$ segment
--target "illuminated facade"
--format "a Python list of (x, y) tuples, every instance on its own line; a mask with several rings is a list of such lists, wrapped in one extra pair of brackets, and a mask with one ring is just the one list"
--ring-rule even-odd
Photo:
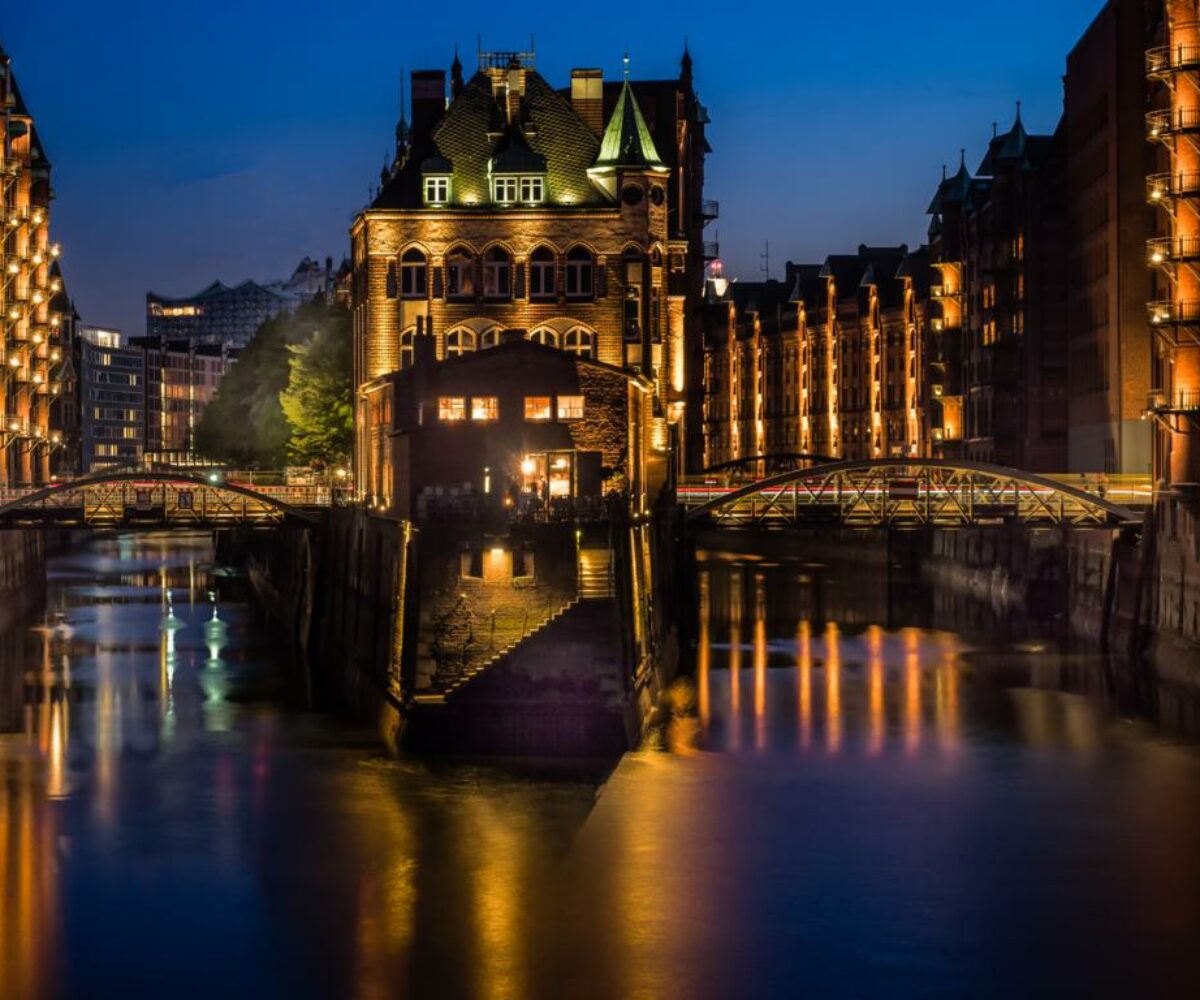
[[(943, 179), (930, 206), (932, 264), (941, 277), (932, 287), (938, 346), (931, 361), (945, 379), (931, 394), (938, 402), (934, 428), (940, 431), (937, 453), (1034, 471), (1061, 471), (1067, 467), (1066, 194), (1062, 127), (1053, 136), (1027, 134), (1019, 114), (1008, 133), (994, 134), (978, 171), (972, 177), (963, 162), (955, 176)], [(961, 374), (951, 371), (961, 354)]]
[(1156, 43), (1146, 53), (1146, 69), (1158, 107), (1146, 115), (1148, 137), (1157, 148), (1158, 165), (1147, 181), (1147, 197), (1159, 210), (1160, 235), (1147, 244), (1147, 260), (1153, 271), (1155, 291), (1148, 312), (1157, 347), (1148, 413), (1156, 419), (1155, 473), (1175, 487), (1200, 485), (1200, 6), (1193, 0), (1165, 0)]
[(143, 350), (123, 345), (121, 332), (114, 330), (84, 326), (79, 329), (79, 367), (81, 430), (81, 473), (88, 474), (114, 468), (136, 467), (141, 464), (145, 435), (145, 354)]
[(369, 500), (379, 498), (368, 485), (386, 480), (382, 403), (375, 397), (388, 376), (412, 366), (419, 338), (431, 338), (437, 361), (498, 346), (505, 330), (521, 330), (533, 342), (637, 375), (653, 388), (644, 434), (665, 461), (673, 442), (683, 447), (688, 386), (698, 393), (698, 355), (690, 355), (689, 332), (698, 323), (704, 259), (703, 226), (716, 209), (702, 200), (705, 113), (693, 90), (691, 59), (685, 52), (678, 80), (604, 82), (599, 70), (574, 69), (569, 90), (558, 91), (536, 72), (532, 53), (480, 53), (477, 73), (466, 79), (456, 56), (451, 72), (448, 103), (444, 71), (419, 71), (412, 75), (412, 123), (399, 122), (395, 162), (385, 171), (379, 194), (354, 223), (352, 299), (355, 346), (357, 480)]
[(926, 456), (929, 448), (924, 348), (928, 318), (929, 266), (927, 250), (860, 246), (857, 254), (831, 256), (821, 265), (788, 264), (785, 282), (748, 283), (710, 278), (705, 333), (704, 467), (764, 456), (756, 471), (768, 473), (774, 463), (798, 454), (850, 459)]
[(195, 345), (186, 340), (168, 340), (156, 337), (130, 338), (130, 347), (142, 351), (144, 360), (145, 422), (143, 458), (147, 464), (188, 465), (198, 460), (193, 448), (195, 429), (205, 409), (215, 396), (219, 384), (236, 359), (238, 351), (215, 345)]
[(63, 446), (63, 433), (57, 426), (64, 375), (69, 375), (63, 315), (54, 307), (63, 282), (53, 268), (60, 248), (50, 240), (50, 167), (32, 117), (20, 93), (8, 56), (0, 49), (0, 217), (0, 422), (0, 485), (32, 485), (49, 482), (54, 470), (54, 453)]

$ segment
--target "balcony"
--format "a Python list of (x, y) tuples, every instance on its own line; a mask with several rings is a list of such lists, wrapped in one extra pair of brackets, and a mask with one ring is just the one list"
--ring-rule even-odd
[[(1176, 73), (1192, 71), (1200, 69), (1200, 44), (1188, 43), (1169, 46), (1159, 46), (1148, 49), (1145, 54), (1146, 74), (1149, 78), (1162, 80)], [(1176, 26), (1175, 30), (1188, 29), (1195, 31), (1196, 24), (1182, 24)]]
[(702, 224), (706, 224), (719, 218), (719, 202), (714, 200), (703, 200), (700, 207), (699, 216)]
[(1177, 135), (1200, 132), (1200, 108), (1186, 107), (1185, 108), (1163, 109), (1150, 112), (1146, 115), (1147, 137), (1151, 140), (1165, 141)]
[(1147, 241), (1147, 260), (1149, 265), (1154, 266), (1195, 261), (1200, 260), (1200, 237), (1159, 237)]
[(1152, 204), (1157, 204), (1169, 199), (1200, 197), (1200, 173), (1162, 173), (1150, 175), (1147, 179), (1147, 201)]
[(1148, 322), (1153, 326), (1161, 326), (1187, 324), (1200, 324), (1200, 301), (1159, 301), (1147, 303)]
[(719, 243), (716, 241), (704, 241), (702, 244), (702, 252), (704, 260), (715, 260), (719, 258)]
[(1155, 413), (1182, 414), (1193, 414), (1200, 413), (1200, 389), (1190, 389), (1169, 391), (1160, 389), (1151, 391), (1148, 396), (1147, 411)]

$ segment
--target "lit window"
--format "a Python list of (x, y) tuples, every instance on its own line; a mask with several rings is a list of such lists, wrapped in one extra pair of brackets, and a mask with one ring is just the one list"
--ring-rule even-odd
[(438, 177), (426, 177), (424, 183), (425, 203), (433, 205), (446, 204), (449, 200), (449, 178), (444, 176)]
[(415, 330), (411, 329), (401, 332), (399, 346), (400, 370), (406, 369), (412, 366), (414, 362), (415, 340)]
[(530, 421), (547, 421), (552, 420), (551, 397), (525, 397), (524, 403), (525, 407), (525, 420)]
[(466, 419), (466, 402), (464, 397), (440, 397), (438, 402), (439, 412), (439, 420), (446, 422), (460, 422)]
[(580, 395), (572, 396), (557, 396), (557, 406), (558, 420), (573, 420), (582, 419), (584, 412), (584, 397)]
[(503, 204), (509, 204), (517, 201), (518, 185), (516, 177), (496, 177), (494, 181), (494, 201)]
[(427, 281), (426, 260), (424, 254), (415, 249), (410, 249), (403, 254), (401, 262), (401, 295), (406, 298), (424, 298), (426, 294)]
[(489, 422), (498, 420), (498, 397), (490, 396), (486, 397), (472, 397), (471, 417), (473, 421)]
[(479, 345), (481, 349), (488, 349), (499, 345), (501, 332), (499, 327), (493, 327), (484, 331), (480, 336)]
[(552, 250), (546, 247), (540, 247), (531, 254), (529, 267), (530, 277), (530, 295), (531, 299), (553, 298), (556, 290), (555, 271), (555, 256)]
[(524, 203), (541, 203), (544, 199), (544, 183), (542, 177), (520, 177), (520, 200)]
[(558, 335), (554, 330), (547, 328), (540, 328), (534, 330), (530, 333), (529, 338), (532, 342), (546, 346), (558, 348)]

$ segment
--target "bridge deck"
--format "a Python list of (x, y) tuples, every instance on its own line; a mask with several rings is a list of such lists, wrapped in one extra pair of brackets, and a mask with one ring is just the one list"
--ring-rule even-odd
[(683, 480), (677, 488), (678, 499), (692, 518), (705, 517), (724, 525), (785, 525), (806, 522), (833, 522), (856, 526), (961, 526), (1014, 520), (1034, 524), (1114, 525), (1140, 520), (1139, 512), (1153, 503), (1154, 494), (1149, 476), (1089, 477), (1068, 475), (1044, 476), (970, 462), (895, 459), (874, 461), (829, 463), (753, 481), (744, 478), (696, 477)]

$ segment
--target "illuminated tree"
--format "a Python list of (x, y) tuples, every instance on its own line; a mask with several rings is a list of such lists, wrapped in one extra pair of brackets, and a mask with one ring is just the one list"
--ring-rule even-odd
[(287, 346), (290, 353), (288, 384), (278, 397), (290, 430), (287, 453), (292, 462), (308, 465), (334, 465), (348, 461), (353, 442), (352, 363), (352, 338), (347, 315), (342, 321), (326, 323), (306, 343)]

